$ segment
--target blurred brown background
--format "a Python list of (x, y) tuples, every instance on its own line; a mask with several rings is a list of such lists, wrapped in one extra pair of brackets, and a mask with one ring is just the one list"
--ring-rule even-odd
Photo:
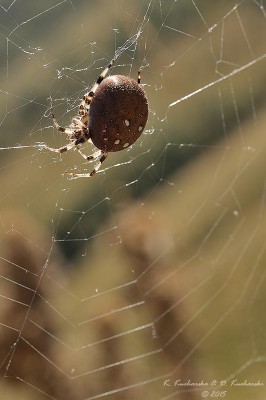
[[(217, 398), (261, 400), (265, 398), (265, 241), (266, 149), (265, 128), (266, 124), (265, 99), (266, 10), (263, 1), (128, 1), (49, 1), (37, 3), (29, 0), (23, 3), (12, 2), (1, 5), (0, 157), (0, 389), (1, 399), (89, 399), (200, 399), (204, 389)], [(135, 76), (141, 67), (143, 87), (149, 100), (150, 113), (145, 132), (132, 148), (109, 156), (97, 175), (91, 179), (68, 180), (63, 171), (87, 171), (92, 168), (74, 151), (61, 156), (39, 149), (38, 142), (59, 148), (67, 139), (54, 130), (49, 114), (51, 102), (60, 124), (68, 125), (77, 112), (79, 101), (120, 46), (141, 29), (141, 33), (137, 42), (122, 52), (111, 73)], [(196, 383), (218, 381), (215, 386), (196, 387)], [(88, 144), (83, 151), (89, 155), (93, 150)], [(181, 387), (178, 382), (192, 384)]]

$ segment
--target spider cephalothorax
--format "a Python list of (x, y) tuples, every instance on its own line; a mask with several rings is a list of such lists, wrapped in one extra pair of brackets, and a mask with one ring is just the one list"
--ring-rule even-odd
[[(91, 173), (78, 174), (72, 173), (67, 174), (73, 177), (86, 177), (95, 175), (102, 163), (106, 158), (109, 152), (114, 152), (122, 150), (133, 144), (137, 140), (144, 130), (148, 116), (148, 103), (144, 92), (140, 85), (140, 71), (138, 74), (138, 80), (136, 81), (129, 77), (118, 75), (114, 75), (106, 78), (107, 74), (114, 62), (114, 59), (103, 71), (90, 91), (85, 94), (79, 106), (79, 115), (72, 119), (70, 126), (65, 128), (59, 125), (51, 109), (51, 115), (55, 126), (58, 131), (65, 133), (70, 141), (66, 146), (56, 149), (44, 146), (52, 152), (62, 153), (74, 148), (88, 161), (95, 160), (97, 161)], [(87, 156), (80, 151), (79, 146), (87, 141), (92, 142), (98, 149), (92, 155)]]

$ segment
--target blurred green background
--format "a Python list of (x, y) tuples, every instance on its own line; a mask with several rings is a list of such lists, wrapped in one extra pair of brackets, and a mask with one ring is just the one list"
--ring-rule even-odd
[[(265, 398), (265, 241), (265, 181), (266, 120), (265, 105), (266, 9), (263, 1), (198, 0), (194, 1), (88, 1), (83, 0), (28, 2), (2, 2), (0, 8), (1, 55), (0, 100), (0, 171), (1, 187), (0, 206), (0, 392), (4, 399), (42, 399), (178, 399), (200, 399), (204, 389), (196, 384), (204, 381), (210, 397), (238, 400)], [(76, 152), (70, 151), (61, 156), (39, 148), (38, 143), (60, 148), (67, 140), (53, 128), (49, 112), (51, 103), (60, 124), (67, 126), (77, 113), (79, 101), (120, 47), (139, 32), (138, 40), (122, 52), (111, 72), (136, 77), (140, 67), (143, 87), (149, 100), (149, 119), (144, 133), (132, 148), (110, 155), (95, 178), (69, 180), (64, 171), (86, 172), (92, 169)], [(82, 151), (91, 155), (92, 149), (88, 143)]]

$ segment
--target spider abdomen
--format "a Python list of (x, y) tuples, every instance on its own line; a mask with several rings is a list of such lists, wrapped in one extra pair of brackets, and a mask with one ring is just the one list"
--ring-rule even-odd
[(89, 119), (89, 135), (94, 145), (99, 149), (108, 152), (113, 152), (122, 150), (133, 144), (137, 140), (144, 130), (148, 116), (148, 104), (146, 96), (143, 90), (136, 81), (128, 77), (120, 75), (113, 75), (103, 80), (95, 92), (90, 106)]

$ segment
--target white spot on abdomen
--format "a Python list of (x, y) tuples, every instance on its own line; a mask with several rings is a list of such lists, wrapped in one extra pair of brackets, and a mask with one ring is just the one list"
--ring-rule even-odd
[(126, 120), (124, 121), (126, 126), (129, 126), (130, 124), (129, 120)]
[(129, 146), (129, 143), (126, 143), (122, 146), (125, 148)]
[(143, 130), (143, 126), (140, 125), (138, 129), (138, 131), (142, 131)]
[(113, 143), (118, 144), (120, 143), (120, 139), (117, 140)]

